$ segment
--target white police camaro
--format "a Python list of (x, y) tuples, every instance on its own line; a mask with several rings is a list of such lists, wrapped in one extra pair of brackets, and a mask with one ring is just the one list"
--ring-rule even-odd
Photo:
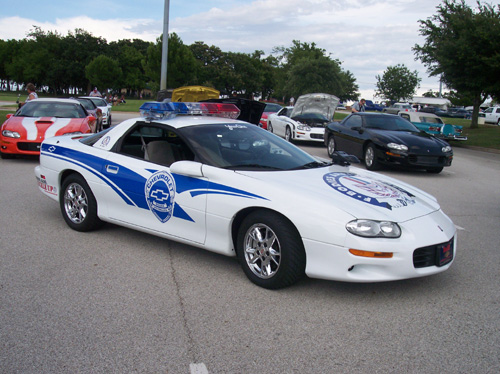
[(315, 278), (356, 282), (377, 282), (418, 277), (441, 272), (451, 267), (456, 249), (456, 227), (442, 211), (434, 198), (421, 190), (393, 179), (348, 165), (318, 160), (290, 143), (254, 125), (235, 120), (239, 110), (232, 104), (200, 103), (146, 103), (141, 110), (145, 117), (128, 120), (99, 134), (55, 137), (45, 140), (41, 146), (40, 165), (34, 168), (39, 188), (46, 195), (59, 202), (63, 217), (71, 228), (81, 231), (96, 230), (104, 221), (128, 227), (230, 256), (237, 256), (247, 277), (257, 285), (273, 289), (291, 285), (304, 275)]

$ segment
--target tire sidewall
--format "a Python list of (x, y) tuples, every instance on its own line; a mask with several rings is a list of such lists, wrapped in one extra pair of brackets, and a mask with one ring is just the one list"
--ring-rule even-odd
[[(237, 243), (237, 257), (247, 277), (255, 284), (261, 287), (269, 289), (276, 289), (286, 287), (296, 282), (304, 275), (306, 259), (305, 252), (302, 241), (295, 227), (284, 217), (274, 212), (260, 210), (249, 214), (243, 221), (238, 230)], [(276, 234), (281, 246), (280, 261), (280, 265), (275, 275), (267, 279), (263, 279), (254, 274), (247, 264), (244, 251), (245, 239), (248, 230), (255, 224), (263, 224), (269, 227)]]
[[(103, 222), (98, 218), (97, 211), (97, 202), (89, 186), (83, 177), (78, 174), (72, 174), (65, 178), (61, 186), (61, 191), (59, 199), (60, 207), (63, 217), (68, 226), (74, 230), (82, 232), (91, 231), (101, 226)], [(71, 220), (66, 213), (64, 197), (68, 188), (72, 184), (77, 184), (81, 186), (85, 192), (87, 198), (88, 210), (85, 219), (80, 223), (76, 223)]]

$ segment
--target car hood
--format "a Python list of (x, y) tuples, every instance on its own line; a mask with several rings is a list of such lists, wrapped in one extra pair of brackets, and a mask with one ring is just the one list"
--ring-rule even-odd
[(403, 222), (430, 214), (440, 209), (438, 202), (434, 197), (412, 186), (392, 178), (355, 167), (341, 167), (333, 164), (333, 166), (314, 169), (292, 171), (270, 172), (238, 171), (238, 173), (264, 182), (269, 193), (269, 199), (276, 200), (275, 195), (285, 200), (284, 204), (293, 204), (295, 209), (309, 209), (319, 206), (334, 216), (336, 209), (341, 210), (357, 218)]
[(45, 117), (12, 117), (4, 123), (4, 128), (19, 133), (22, 139), (34, 141), (38, 140), (40, 141), (46, 138), (67, 133), (80, 131), (80, 129), (86, 118), (67, 118)]
[(293, 118), (300, 115), (308, 113), (315, 113), (322, 114), (328, 121), (332, 121), (336, 109), (338, 105), (340, 100), (336, 96), (328, 94), (322, 93), (313, 93), (300, 96), (297, 100), (290, 117)]
[(448, 145), (446, 142), (440, 139), (423, 132), (415, 133), (417, 132), (397, 131), (377, 130), (369, 129), (368, 131), (372, 132), (374, 136), (379, 138), (379, 140), (387, 143), (392, 142), (408, 146), (409, 150), (417, 152), (419, 150), (435, 150), (441, 152), (441, 148)]

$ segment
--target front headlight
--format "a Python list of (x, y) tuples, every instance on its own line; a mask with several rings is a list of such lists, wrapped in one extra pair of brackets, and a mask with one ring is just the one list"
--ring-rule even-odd
[(408, 147), (406, 145), (394, 143), (388, 143), (387, 146), (391, 149), (401, 151), (408, 151)]
[(12, 131), (8, 130), (3, 130), (2, 133), (3, 136), (8, 137), (15, 138), (19, 138), (21, 137), (19, 133), (17, 132)]
[(352, 234), (364, 237), (372, 237), (397, 238), (401, 236), (401, 230), (398, 224), (393, 222), (385, 221), (361, 220), (355, 220), (347, 223), (346, 228)]
[(298, 130), (305, 131), (311, 131), (311, 128), (308, 126), (303, 124), (299, 124), (297, 127)]
[(451, 146), (447, 145), (449, 146), (446, 146), (442, 147), (442, 152), (445, 153), (451, 152), (452, 150)]

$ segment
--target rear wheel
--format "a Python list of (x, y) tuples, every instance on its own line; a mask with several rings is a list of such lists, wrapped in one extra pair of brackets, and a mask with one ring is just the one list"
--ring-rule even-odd
[(268, 121), (267, 128), (268, 131), (272, 133), (273, 133), (273, 129), (272, 124), (270, 121)]
[(292, 135), (291, 130), (289, 126), (286, 127), (285, 136), (285, 140), (289, 142), (293, 141), (292, 140)]
[(366, 148), (364, 157), (365, 165), (368, 170), (377, 170), (380, 168), (380, 164), (376, 158), (375, 148), (373, 144), (371, 142)]
[(237, 255), (246, 276), (256, 285), (269, 289), (276, 289), (286, 287), (298, 281), (305, 274), (305, 251), (300, 237), (294, 226), (286, 219), (277, 213), (260, 210), (252, 213), (244, 219), (238, 231), (237, 244)]
[(97, 217), (97, 202), (90, 188), (84, 178), (78, 174), (72, 174), (65, 179), (62, 185), (62, 190), (60, 196), (60, 208), (63, 216), (67, 224), (74, 230), (84, 232), (93, 230), (99, 228), (104, 223)]

